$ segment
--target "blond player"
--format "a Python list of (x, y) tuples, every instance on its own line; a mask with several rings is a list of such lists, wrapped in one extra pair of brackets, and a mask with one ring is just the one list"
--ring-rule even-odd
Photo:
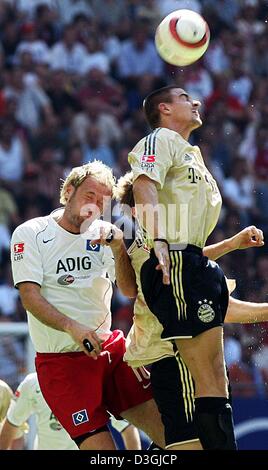
[[(135, 275), (131, 266), (120, 232), (114, 227), (115, 236), (108, 246), (95, 245), (85, 229), (102, 213), (113, 192), (114, 180), (111, 169), (100, 162), (95, 161), (73, 169), (64, 182), (61, 192), (61, 201), (63, 208), (47, 216), (30, 220), (18, 227), (13, 234), (11, 251), (14, 282), (19, 290), (23, 305), (27, 311), (30, 334), (37, 352), (36, 365), (38, 380), (44, 397), (52, 411), (80, 449), (114, 449), (114, 444), (107, 427), (110, 413), (127, 419), (143, 431), (162, 446), (164, 442), (163, 428), (157, 407), (152, 398), (148, 373), (140, 380), (130, 367), (123, 360), (125, 341), (122, 331), (111, 331), (111, 316), (110, 305), (112, 293), (112, 283), (116, 275), (117, 284), (124, 294), (130, 296), (136, 296)], [(107, 235), (100, 223), (101, 238)]]

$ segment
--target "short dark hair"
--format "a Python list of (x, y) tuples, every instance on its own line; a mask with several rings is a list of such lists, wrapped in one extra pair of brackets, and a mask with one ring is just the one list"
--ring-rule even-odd
[(172, 102), (171, 90), (178, 88), (178, 85), (169, 85), (171, 86), (166, 86), (156, 90), (151, 93), (144, 99), (143, 106), (146, 118), (149, 124), (152, 129), (158, 127), (160, 115), (159, 111), (158, 106), (161, 102), (165, 102), (170, 103)]

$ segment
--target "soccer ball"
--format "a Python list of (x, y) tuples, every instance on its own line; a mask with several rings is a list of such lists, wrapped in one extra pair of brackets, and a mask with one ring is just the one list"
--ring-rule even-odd
[(184, 66), (191, 64), (198, 60), (205, 52), (207, 50), (210, 38), (210, 31), (208, 25), (202, 16), (193, 11), (185, 9), (181, 9), (171, 13), (164, 18), (157, 28), (155, 36), (155, 42), (158, 53), (165, 61), (173, 65)]

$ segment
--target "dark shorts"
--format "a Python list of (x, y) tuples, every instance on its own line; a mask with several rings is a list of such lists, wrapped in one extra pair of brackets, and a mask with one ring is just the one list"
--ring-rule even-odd
[(223, 325), (228, 305), (229, 294), (224, 274), (218, 264), (204, 256), (201, 249), (190, 244), (184, 251), (170, 251), (170, 285), (164, 285), (162, 281), (162, 272), (155, 269), (158, 261), (152, 249), (150, 257), (143, 265), (141, 271), (141, 281), (143, 293), (148, 306), (163, 326), (162, 339), (191, 338), (196, 336), (209, 329)]
[(36, 368), (40, 387), (46, 401), (54, 414), (73, 439), (80, 436), (105, 426), (109, 421), (109, 412), (118, 417), (124, 411), (143, 403), (152, 398), (152, 392), (150, 382), (150, 375), (145, 368), (133, 369), (122, 360), (125, 352), (125, 340), (123, 334), (120, 330), (115, 330), (103, 345), (101, 354), (96, 361), (82, 352), (58, 353), (37, 353), (36, 360)]
[(170, 446), (198, 440), (198, 435), (194, 423), (194, 384), (190, 373), (185, 365), (179, 355), (166, 358), (152, 364), (151, 369), (151, 383), (154, 397), (161, 415), (165, 430), (166, 449)]

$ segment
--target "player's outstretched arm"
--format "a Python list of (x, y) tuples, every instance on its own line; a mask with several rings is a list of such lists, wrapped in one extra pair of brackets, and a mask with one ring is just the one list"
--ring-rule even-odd
[(232, 237), (224, 240), (218, 243), (204, 247), (203, 254), (212, 260), (215, 260), (226, 254), (235, 250), (241, 249), (245, 249), (253, 247), (262, 247), (264, 244), (264, 239), (262, 230), (259, 229), (254, 226), (249, 226), (244, 229), (236, 234)]
[(256, 303), (243, 301), (233, 298), (231, 295), (229, 298), (229, 303), (228, 308), (225, 319), (225, 323), (256, 323), (268, 321), (268, 303)]
[[(18, 286), (22, 303), (25, 309), (37, 318), (42, 323), (54, 329), (68, 333), (87, 355), (96, 359), (101, 351), (101, 344), (102, 342), (96, 333), (92, 331), (86, 326), (68, 317), (60, 312), (47, 301), (40, 293), (40, 286), (31, 282), (20, 282)], [(94, 349), (89, 353), (83, 342), (86, 338), (92, 345)]]

